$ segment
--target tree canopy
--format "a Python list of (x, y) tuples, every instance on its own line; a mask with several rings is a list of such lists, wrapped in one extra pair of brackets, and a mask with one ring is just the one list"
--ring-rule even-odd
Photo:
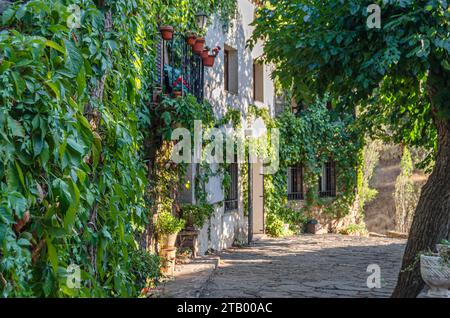
[[(358, 113), (362, 128), (373, 134), (381, 132), (399, 142), (425, 145), (435, 150), (435, 164), (433, 172), (423, 189), (416, 211), (403, 261), (403, 269), (393, 296), (415, 297), (424, 286), (416, 260), (420, 252), (435, 248), (436, 243), (450, 235), (450, 34), (450, 10), (446, 0), (385, 0), (381, 1), (357, 0), (323, 1), (319, 0), (270, 0), (259, 10), (255, 22), (256, 28), (250, 46), (261, 38), (265, 40), (264, 60), (277, 66), (276, 75), (285, 88), (293, 90), (297, 101), (308, 104), (327, 93), (332, 96), (333, 106), (344, 111), (362, 110)], [(372, 20), (380, 17), (379, 25)]]
[[(360, 105), (367, 106), (364, 111), (371, 116), (372, 127), (382, 128), (383, 124), (391, 123), (397, 139), (415, 143), (433, 145), (435, 132), (431, 122), (432, 113), (427, 87), (429, 83), (429, 72), (432, 67), (447, 75), (450, 70), (450, 36), (449, 29), (450, 13), (446, 0), (418, 1), (409, 0), (401, 1), (375, 1), (381, 7), (381, 28), (369, 28), (367, 22), (373, 12), (367, 9), (374, 1), (321, 1), (282, 0), (270, 2), (259, 11), (254, 23), (256, 27), (252, 43), (262, 37), (265, 41), (265, 60), (278, 65), (275, 74), (285, 87), (293, 87), (298, 99), (302, 101), (311, 102), (314, 97), (326, 93), (332, 94), (336, 105), (345, 108), (353, 108)], [(437, 89), (438, 93), (432, 97), (436, 115), (450, 119), (449, 90)]]

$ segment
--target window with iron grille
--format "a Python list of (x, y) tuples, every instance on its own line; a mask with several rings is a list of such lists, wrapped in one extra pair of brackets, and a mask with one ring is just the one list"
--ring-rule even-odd
[(231, 181), (229, 187), (226, 192), (225, 205), (225, 211), (232, 211), (238, 209), (238, 164), (236, 163), (231, 163), (228, 168), (228, 172), (231, 178)]
[(304, 199), (303, 180), (303, 166), (301, 164), (291, 167), (288, 168), (288, 200), (291, 201), (297, 201), (302, 200)]
[(319, 196), (322, 197), (336, 197), (336, 165), (334, 161), (330, 161), (322, 165), (322, 174), (319, 179)]

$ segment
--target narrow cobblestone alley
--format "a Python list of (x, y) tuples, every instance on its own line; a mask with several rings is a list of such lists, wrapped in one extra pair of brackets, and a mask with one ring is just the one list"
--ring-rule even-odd
[[(186, 290), (190, 290), (190, 296), (220, 298), (248, 297), (252, 298), (279, 297), (389, 297), (395, 285), (399, 271), (403, 252), (406, 241), (398, 239), (353, 237), (337, 235), (323, 235), (309, 236), (305, 235), (297, 237), (284, 239), (264, 239), (254, 243), (251, 247), (233, 248), (221, 253), (219, 266), (215, 271), (211, 271), (202, 286), (190, 287), (199, 288), (195, 291), (189, 288), (189, 279), (184, 279), (183, 284)], [(367, 267), (371, 264), (380, 265), (382, 289), (368, 289), (367, 284), (367, 279), (371, 273), (367, 273)], [(183, 287), (175, 281), (168, 287), (167, 293), (171, 295), (171, 289), (178, 289)], [(178, 293), (177, 297), (183, 297), (187, 295)], [(199, 275), (194, 275), (197, 280)]]

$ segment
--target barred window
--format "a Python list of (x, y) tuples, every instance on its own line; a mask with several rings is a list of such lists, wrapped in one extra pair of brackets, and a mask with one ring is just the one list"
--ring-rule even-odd
[(226, 192), (225, 205), (225, 210), (226, 212), (231, 211), (238, 209), (238, 164), (236, 163), (231, 163), (228, 168), (228, 172), (231, 178), (231, 181), (229, 187)]
[(304, 199), (303, 178), (303, 166), (301, 164), (291, 167), (288, 168), (288, 200), (291, 201), (295, 201), (302, 200)]
[(322, 174), (319, 179), (319, 196), (322, 197), (336, 197), (336, 165), (334, 161), (330, 161), (322, 165)]

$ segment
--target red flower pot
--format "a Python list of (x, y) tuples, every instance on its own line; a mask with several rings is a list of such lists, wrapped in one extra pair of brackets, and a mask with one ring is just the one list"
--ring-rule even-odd
[(204, 48), (205, 40), (203, 37), (199, 37), (201, 38), (197, 38), (193, 47), (193, 52), (197, 54), (201, 54)]
[(182, 95), (182, 91), (173, 91), (173, 97), (176, 98), (183, 96)]
[(173, 39), (174, 28), (171, 26), (161, 26), (160, 28), (160, 32), (163, 39), (167, 41), (169, 41)]
[(201, 54), (201, 58), (204, 59), (208, 57), (209, 55), (209, 50), (205, 49), (204, 49)]
[(203, 65), (206, 67), (213, 67), (214, 65), (215, 60), (215, 56), (213, 55), (209, 55), (205, 58), (203, 58)]
[(197, 37), (195, 36), (197, 35), (192, 34), (190, 35), (188, 35), (187, 40), (186, 39), (188, 46), (189, 44), (192, 48), (195, 45)]

